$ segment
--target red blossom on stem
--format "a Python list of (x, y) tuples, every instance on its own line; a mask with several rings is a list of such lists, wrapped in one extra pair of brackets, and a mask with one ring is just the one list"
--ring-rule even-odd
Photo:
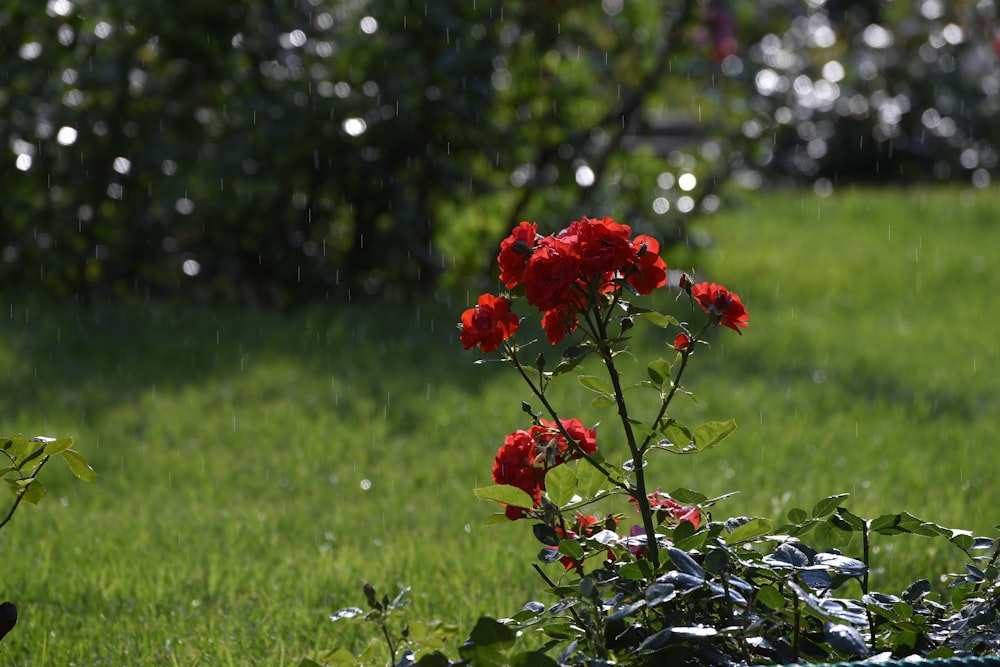
[[(597, 451), (596, 430), (584, 426), (580, 419), (560, 419), (561, 426), (577, 446), (572, 446), (554, 421), (542, 420), (528, 430), (518, 430), (505, 436), (504, 444), (497, 450), (492, 469), (492, 477), (495, 484), (515, 486), (526, 492), (532, 499), (534, 509), (540, 505), (545, 486), (545, 475), (548, 470), (567, 461), (580, 458), (581, 452), (592, 453)], [(523, 518), (529, 514), (530, 509), (507, 506), (505, 512), (509, 519)]]
[(742, 334), (739, 328), (748, 328), (749, 315), (737, 294), (728, 291), (725, 287), (712, 283), (703, 282), (695, 285), (691, 289), (691, 293), (705, 311), (718, 323)]
[(667, 266), (659, 255), (660, 246), (658, 241), (652, 237), (638, 234), (631, 244), (636, 254), (636, 260), (634, 266), (627, 274), (628, 283), (641, 295), (649, 295), (653, 290), (665, 285), (667, 281)]
[[(665, 512), (665, 519), (674, 525), (687, 520), (696, 529), (700, 527), (702, 520), (701, 510), (697, 507), (687, 506), (682, 505), (658, 488), (656, 491), (647, 495), (650, 506), (653, 510)], [(635, 498), (629, 498), (630, 502), (638, 504)]]
[[(618, 520), (614, 516), (609, 515), (603, 519), (592, 515), (585, 515), (578, 511), (576, 511), (576, 520), (572, 528), (564, 530), (561, 526), (556, 526), (554, 531), (563, 539), (575, 539), (591, 537), (602, 530), (614, 530), (618, 525)], [(561, 556), (559, 560), (567, 570), (582, 564), (579, 560), (566, 556)], [(608, 560), (613, 561), (616, 557), (610, 549), (606, 552)], [(558, 546), (549, 546), (548, 549), (557, 550)]]
[(483, 293), (479, 298), (476, 306), (463, 312), (461, 320), (462, 328), (460, 339), (465, 349), (479, 346), (482, 352), (486, 353), (497, 349), (502, 341), (512, 337), (519, 325), (519, 318), (510, 309), (510, 301), (506, 298)]
[(537, 224), (522, 221), (512, 232), (510, 236), (501, 242), (501, 249), (497, 259), (501, 270), (500, 279), (507, 289), (512, 289), (523, 282), (525, 270), (534, 250), (537, 236)]

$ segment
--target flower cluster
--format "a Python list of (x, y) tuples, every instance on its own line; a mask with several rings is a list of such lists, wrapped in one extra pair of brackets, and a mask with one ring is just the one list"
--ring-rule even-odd
[(521, 222), (502, 243), (498, 259), (501, 281), (509, 291), (523, 285), (527, 301), (543, 313), (542, 325), (551, 344), (556, 344), (577, 328), (579, 314), (596, 304), (601, 295), (613, 292), (624, 284), (639, 294), (645, 295), (666, 284), (667, 266), (658, 254), (660, 248), (657, 240), (644, 234), (631, 238), (632, 229), (607, 217), (599, 220), (584, 217), (557, 234), (540, 237), (535, 223)]
[[(562, 419), (558, 425), (554, 422), (542, 420), (528, 430), (518, 430), (506, 436), (503, 444), (497, 451), (492, 470), (492, 476), (495, 484), (515, 486), (526, 492), (532, 498), (535, 508), (539, 506), (545, 487), (545, 475), (548, 470), (565, 462), (597, 451), (596, 430), (587, 428), (577, 419)], [(530, 512), (525, 508), (508, 506), (504, 512), (512, 520), (527, 516)]]
[[(644, 296), (667, 283), (667, 266), (659, 255), (660, 245), (655, 238), (641, 234), (631, 237), (632, 229), (609, 218), (593, 219), (583, 217), (555, 235), (540, 236), (535, 223), (521, 222), (502, 243), (497, 259), (500, 269), (500, 280), (508, 291), (522, 291), (526, 300), (543, 314), (541, 323), (549, 342), (554, 345), (578, 329), (580, 316), (623, 289)], [(477, 347), (484, 353), (496, 350), (504, 340), (511, 338), (519, 327), (519, 318), (511, 310), (510, 297), (482, 294), (476, 305), (462, 313), (460, 339), (465, 349)], [(680, 284), (715, 322), (738, 332), (748, 326), (749, 316), (739, 297), (722, 286), (705, 282), (694, 285), (685, 274)], [(678, 351), (688, 351), (692, 338), (682, 331), (673, 342)]]

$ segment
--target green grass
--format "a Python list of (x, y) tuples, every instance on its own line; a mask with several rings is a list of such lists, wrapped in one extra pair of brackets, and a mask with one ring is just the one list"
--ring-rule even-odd
[[(509, 615), (539, 588), (528, 563), (538, 549), (525, 525), (483, 526), (493, 507), (472, 498), (471, 488), (488, 483), (491, 459), (504, 434), (524, 424), (519, 401), (528, 397), (507, 367), (472, 364), (479, 355), (461, 350), (453, 323), (474, 294), (416, 302), (334, 304), (288, 313), (125, 303), (82, 306), (8, 296), (0, 312), (1, 432), (72, 436), (101, 476), (95, 486), (80, 483), (54, 464), (45, 469), (48, 497), (37, 507), (24, 507), (0, 535), (0, 598), (16, 601), (22, 619), (0, 646), (0, 664), (295, 665), (301, 656), (355, 639), (325, 619), (339, 607), (363, 602), (363, 580), (391, 593), (399, 582), (414, 586), (413, 617), (438, 617), (468, 628), (478, 614)], [(717, 245), (696, 260), (699, 273), (740, 293), (752, 315), (745, 336), (722, 330), (694, 359), (688, 382), (701, 401), (679, 403), (679, 414), (691, 420), (737, 418), (741, 429), (721, 446), (695, 457), (660, 457), (649, 468), (654, 486), (688, 486), (712, 495), (739, 490), (715, 515), (776, 515), (834, 493), (849, 492), (852, 511), (869, 516), (903, 510), (940, 523), (988, 534), (1000, 519), (994, 420), (1000, 411), (996, 331), (1000, 322), (999, 228), (1000, 195), (938, 190), (846, 192), (824, 200), (807, 194), (773, 194), (705, 222)], [(959, 564), (956, 554), (925, 539), (880, 539), (875, 586), (891, 587)], [(573, 385), (559, 390), (563, 414), (603, 422), (602, 449), (622, 454), (610, 412), (596, 411)], [(663, 331), (643, 330), (634, 342), (638, 360), (665, 353)], [(625, 365), (624, 372), (639, 378), (643, 368)], [(666, 293), (659, 305), (678, 308)]]

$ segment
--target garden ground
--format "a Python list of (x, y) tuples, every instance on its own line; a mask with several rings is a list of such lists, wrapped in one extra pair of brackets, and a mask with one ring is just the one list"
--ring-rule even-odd
[[(16, 601), (22, 618), (0, 646), (0, 664), (294, 664), (304, 655), (355, 640), (325, 619), (332, 610), (363, 601), (363, 580), (391, 593), (399, 582), (414, 587), (413, 618), (439, 618), (467, 629), (480, 613), (503, 616), (517, 609), (540, 588), (529, 564), (538, 548), (525, 525), (483, 526), (493, 506), (473, 499), (471, 488), (488, 484), (492, 455), (506, 433), (525, 424), (518, 379), (499, 364), (473, 365), (479, 353), (461, 351), (454, 323), (477, 293), (406, 301), (331, 304), (289, 313), (136, 303), (72, 304), (7, 296), (0, 328), (0, 367), (6, 371), (0, 432), (71, 436), (100, 475), (97, 485), (82, 484), (54, 465), (45, 469), (48, 494), (39, 507), (24, 507), (0, 535), (0, 598)], [(998, 368), (1000, 193), (948, 189), (769, 195), (702, 222), (715, 241), (705, 252), (667, 255), (671, 268), (690, 269), (741, 294), (752, 317), (743, 337), (725, 329), (693, 359), (687, 383), (701, 400), (680, 407), (691, 420), (737, 418), (740, 430), (716, 448), (695, 457), (664, 456), (651, 465), (650, 480), (668, 490), (682, 485), (712, 495), (740, 491), (715, 509), (716, 518), (741, 514), (773, 517), (835, 493), (849, 492), (852, 511), (867, 516), (904, 510), (942, 524), (990, 534), (999, 520), (995, 435), (1000, 403)], [(877, 543), (875, 587), (883, 590), (956, 567), (958, 556), (917, 538), (883, 538)], [(636, 359), (666, 354), (674, 333), (650, 328), (637, 332)], [(564, 405), (587, 423), (608, 420), (574, 385), (559, 390)], [(600, 444), (605, 452), (625, 452), (611, 432)], [(680, 309), (664, 294), (659, 307)], [(643, 374), (641, 363), (624, 371)]]

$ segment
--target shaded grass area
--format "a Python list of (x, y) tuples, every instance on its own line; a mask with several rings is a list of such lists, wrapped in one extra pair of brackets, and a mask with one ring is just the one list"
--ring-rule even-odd
[[(525, 424), (519, 401), (529, 395), (500, 364), (472, 365), (478, 354), (461, 351), (453, 323), (474, 294), (421, 301), (334, 304), (288, 313), (115, 303), (83, 306), (11, 299), (0, 310), (1, 433), (72, 435), (100, 475), (97, 485), (82, 485), (54, 465), (46, 469), (49, 495), (38, 508), (25, 507), (1, 535), (0, 597), (17, 602), (22, 620), (0, 646), (4, 664), (295, 664), (301, 656), (354, 638), (325, 619), (332, 610), (362, 601), (363, 580), (392, 594), (398, 581), (414, 587), (413, 617), (438, 617), (467, 629), (478, 614), (507, 615), (538, 590), (528, 563), (538, 548), (525, 525), (483, 527), (493, 507), (472, 498), (471, 488), (489, 483), (489, 465), (504, 434)], [(771, 195), (708, 221), (717, 245), (697, 259), (699, 274), (739, 292), (752, 315), (745, 336), (722, 330), (695, 358), (688, 382), (700, 401), (679, 403), (677, 415), (691, 421), (736, 417), (741, 429), (721, 446), (695, 457), (660, 457), (649, 468), (654, 486), (694, 488), (712, 496), (739, 490), (715, 515), (777, 515), (835, 493), (849, 492), (851, 510), (869, 516), (904, 510), (943, 524), (992, 534), (1000, 492), (996, 487), (997, 343), (1000, 197), (990, 192), (848, 192), (826, 199), (796, 194)], [(887, 568), (872, 583), (890, 588), (958, 564), (957, 555), (922, 538), (879, 540), (877, 562)], [(625, 456), (610, 412), (594, 410), (571, 382), (555, 391), (564, 414), (603, 424), (602, 449)], [(664, 355), (674, 332), (643, 329), (632, 344), (638, 360)], [(684, 304), (663, 293), (658, 305), (685, 315)], [(623, 360), (623, 372), (641, 380), (645, 366)]]

